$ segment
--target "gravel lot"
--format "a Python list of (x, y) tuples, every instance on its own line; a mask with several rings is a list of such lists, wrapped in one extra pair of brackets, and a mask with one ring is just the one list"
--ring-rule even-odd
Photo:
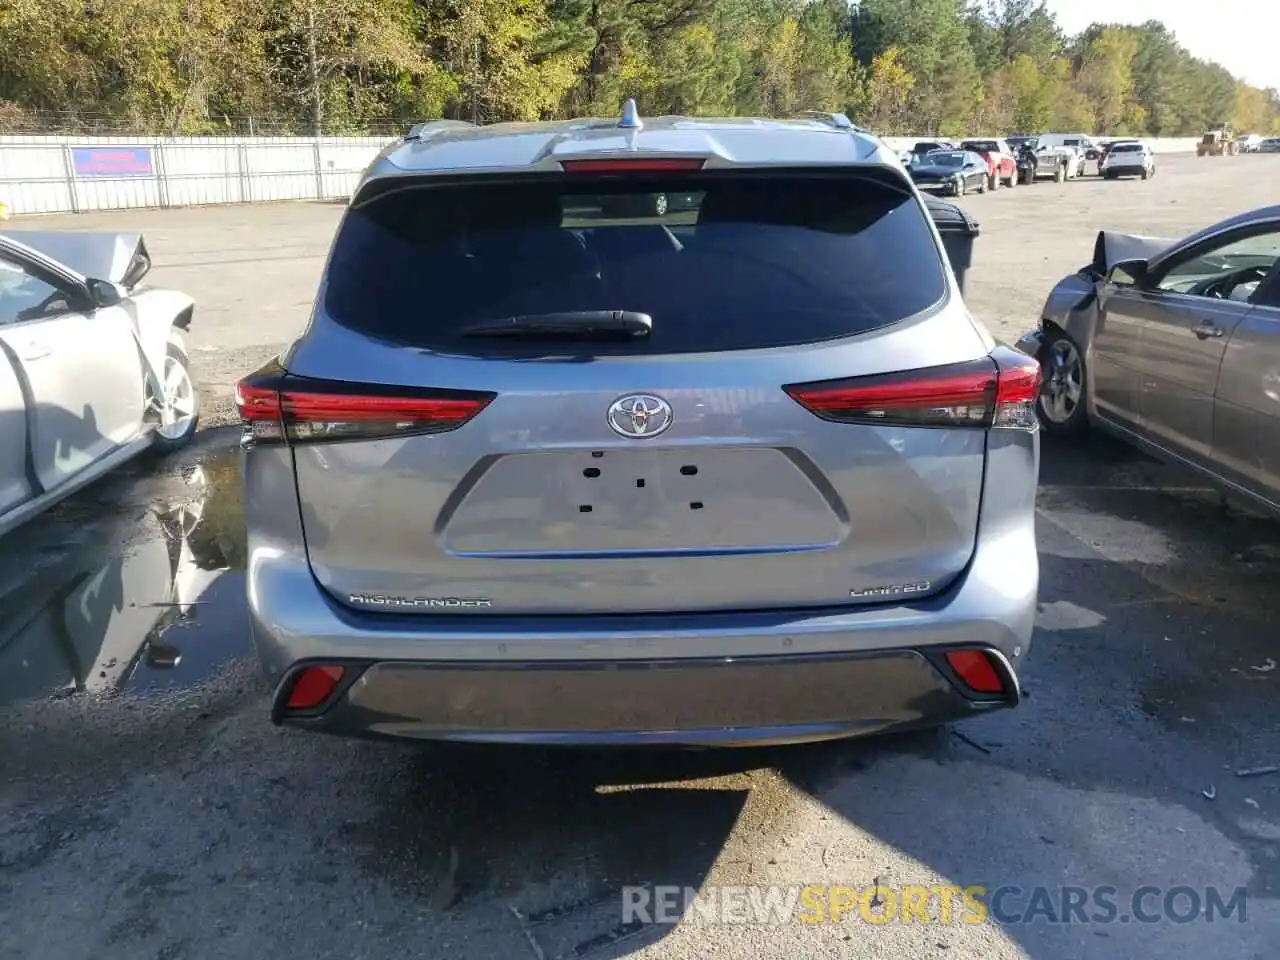
[[(421, 747), (340, 741), (271, 728), (245, 628), (243, 539), (233, 429), (210, 429), (182, 459), (132, 466), (5, 539), (0, 556), (0, 957), (111, 960), (288, 956), (351, 958), (759, 957), (936, 958), (1276, 958), (1280, 932), (1280, 774), (1236, 775), (1280, 763), (1280, 525), (1240, 512), (1180, 472), (1100, 439), (1069, 448), (1046, 443), (1040, 500), (1041, 610), (1022, 707), (935, 733), (784, 750), (633, 754)], [(192, 351), (217, 424), (232, 384), (300, 330), (340, 206), (295, 204), (45, 219), (50, 227), (143, 229), (157, 263), (152, 279), (197, 297)], [(1087, 259), (1100, 226), (1171, 236), (1273, 199), (1280, 163), (1274, 156), (1224, 160), (1169, 156), (1154, 181), (1043, 183), (965, 200), (983, 224), (968, 300), (996, 334), (1010, 340), (1032, 322), (1052, 282)], [(645, 925), (616, 943), (623, 885), (1012, 886), (1003, 914), (1027, 912), (1033, 887), (1116, 887), (1114, 922), (864, 923), (854, 910), (843, 923), (733, 924), (695, 916), (675, 925)], [(1170, 887), (1245, 889), (1246, 915), (1211, 921), (1128, 922), (1130, 893), (1146, 884), (1162, 889), (1144, 905), (1156, 913)]]

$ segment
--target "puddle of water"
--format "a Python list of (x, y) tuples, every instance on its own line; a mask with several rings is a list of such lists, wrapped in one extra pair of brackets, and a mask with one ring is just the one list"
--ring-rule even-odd
[(231, 661), (253, 655), (244, 592), (245, 539), (238, 458), (232, 451), (187, 464), (177, 475), (161, 477), (147, 500), (113, 499), (108, 491), (86, 491), (37, 521), (12, 542), (8, 573), (0, 587), (0, 704), (50, 697), (148, 695), (170, 692), (209, 679)]

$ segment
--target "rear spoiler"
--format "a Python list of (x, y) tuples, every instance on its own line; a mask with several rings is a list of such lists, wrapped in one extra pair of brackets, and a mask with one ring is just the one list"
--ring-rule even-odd
[(1149, 260), (1172, 245), (1173, 241), (1168, 239), (1137, 235), (1129, 235), (1112, 232), (1100, 231), (1095, 242), (1092, 266), (1099, 276), (1105, 276), (1116, 263), (1132, 260)]
[(3, 231), (4, 236), (28, 247), (59, 263), (86, 278), (111, 281), (132, 290), (151, 269), (151, 260), (141, 234), (97, 232), (19, 231)]

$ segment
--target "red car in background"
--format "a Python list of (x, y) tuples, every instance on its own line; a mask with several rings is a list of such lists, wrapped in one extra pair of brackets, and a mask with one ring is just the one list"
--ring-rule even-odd
[(988, 167), (988, 189), (995, 190), (1002, 184), (1009, 187), (1015, 186), (1018, 179), (1017, 161), (1015, 154), (1009, 144), (1004, 139), (968, 139), (961, 142), (960, 148), (977, 153), (986, 160)]

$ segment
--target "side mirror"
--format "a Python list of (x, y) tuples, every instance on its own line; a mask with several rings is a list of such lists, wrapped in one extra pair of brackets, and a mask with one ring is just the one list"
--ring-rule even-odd
[(1146, 260), (1131, 260), (1115, 263), (1107, 273), (1107, 283), (1119, 286), (1134, 286), (1139, 284), (1146, 275), (1147, 265)]
[(107, 280), (92, 279), (88, 280), (88, 288), (93, 304), (96, 308), (104, 308), (117, 305), (127, 297), (127, 291), (120, 285)]

